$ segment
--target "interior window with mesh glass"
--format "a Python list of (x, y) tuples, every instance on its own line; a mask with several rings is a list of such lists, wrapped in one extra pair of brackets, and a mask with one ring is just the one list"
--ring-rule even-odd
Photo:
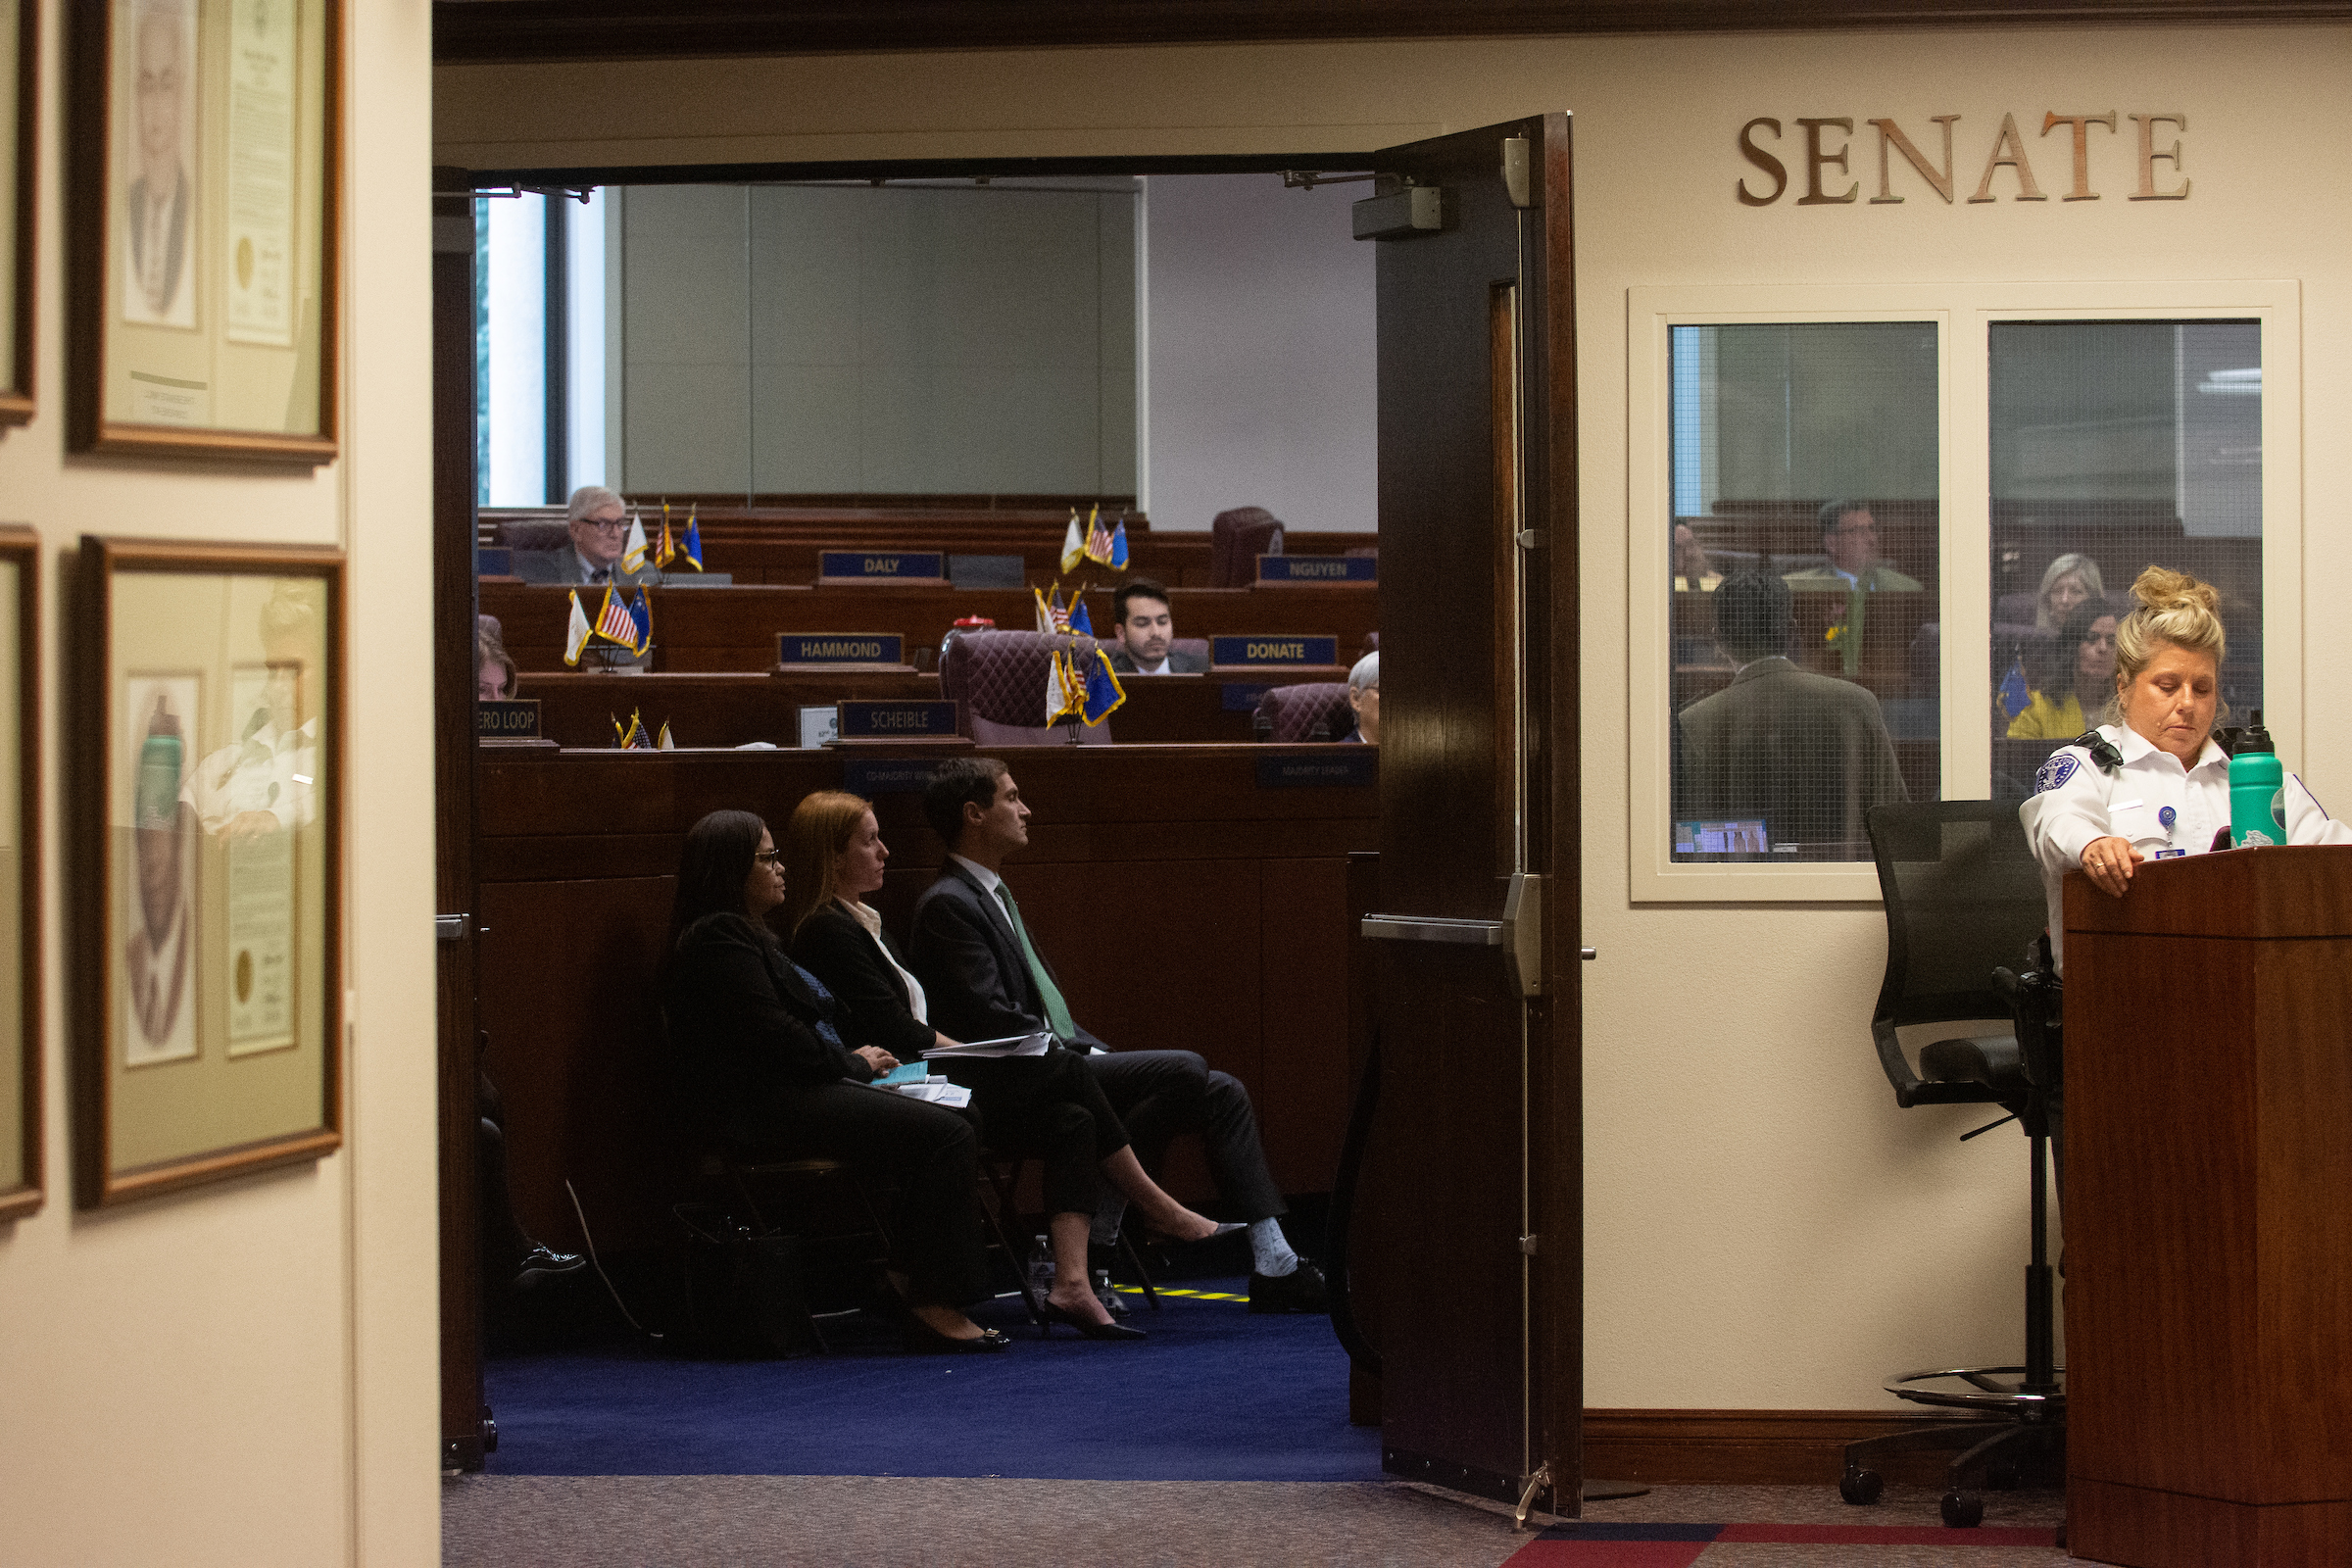
[(1869, 860), (1864, 811), (1881, 802), (1937, 799), (1940, 782), (1937, 336), (1932, 321), (1678, 325), (1670, 333), (1672, 476), (1671, 577), (1672, 827), (1674, 858), (1694, 861)]
[(2254, 320), (1995, 322), (1989, 340), (1993, 791), (1996, 797), (2030, 794), (2035, 769), (2050, 752), (2100, 721), (2114, 683), (2114, 621), (2132, 606), (2131, 584), (2149, 564), (2185, 571), (2218, 585), (2229, 639), (2221, 694), (2237, 720), (2262, 702), (2261, 342)]

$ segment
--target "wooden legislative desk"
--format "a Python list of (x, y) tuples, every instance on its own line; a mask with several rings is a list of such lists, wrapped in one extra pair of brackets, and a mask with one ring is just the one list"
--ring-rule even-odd
[[(1003, 753), (1034, 812), (1030, 848), (1005, 870), (1081, 1023), (1116, 1047), (1193, 1049), (1250, 1087), (1275, 1178), (1290, 1192), (1329, 1191), (1348, 1110), (1347, 856), (1377, 842), (1377, 788), (1260, 788), (1260, 760), (1341, 752), (1341, 747), (1023, 748)], [(845, 763), (876, 755), (787, 751), (637, 753), (485, 749), (481, 758), (477, 854), (485, 1067), (503, 1094), (514, 1205), (525, 1228), (553, 1245), (575, 1250), (581, 1240), (563, 1183), (572, 1179), (603, 1248), (653, 1247), (667, 1235), (666, 1207), (690, 1180), (693, 1152), (677, 1138), (660, 1060), (655, 968), (665, 938), (675, 865), (686, 828), (713, 808), (750, 808), (779, 826), (806, 793), (844, 784)], [(875, 808), (892, 855), (888, 887), (872, 899), (897, 936), (943, 857), (912, 794), (879, 794)], [(1185, 1140), (1170, 1165), (1171, 1186), (1193, 1200), (1209, 1196), (1196, 1143)]]
[[(959, 554), (1020, 556), (1029, 580), (1043, 586), (1056, 579), (1068, 516), (1068, 507), (744, 507), (739, 504), (699, 505), (698, 521), (707, 566), (748, 584), (808, 585), (816, 578), (820, 551), (879, 547)], [(1154, 531), (1142, 515), (1127, 516), (1130, 563), (1122, 572), (1089, 566), (1102, 576), (1151, 576), (1172, 587), (1208, 586), (1211, 554), (1208, 530)], [(510, 541), (509, 524), (520, 524), (514, 533), (535, 537), (564, 517), (561, 508), (483, 509), (478, 515), (481, 543), (502, 547)], [(1335, 555), (1378, 544), (1376, 532), (1288, 532), (1285, 547), (1290, 553)], [(672, 500), (672, 524), (681, 529), (688, 510), (685, 500)], [(659, 531), (660, 501), (648, 510), (640, 499), (640, 513)]]
[[(824, 589), (778, 587), (696, 587), (655, 590), (654, 669), (666, 672), (763, 672), (772, 665), (779, 632), (877, 632), (903, 635), (910, 662), (920, 664), (919, 652), (934, 649), (958, 617), (988, 615), (1002, 630), (1032, 629), (1036, 624), (1035, 600), (1029, 590), (861, 586)], [(1300, 634), (1334, 636), (1341, 663), (1350, 662), (1361, 653), (1366, 634), (1379, 626), (1378, 584), (1172, 590), (1176, 635)], [(500, 619), (505, 646), (522, 671), (561, 669), (571, 589), (485, 580), (479, 587), (479, 611)], [(1108, 635), (1114, 612), (1108, 589), (1086, 595), (1096, 630)], [(582, 605), (593, 617), (599, 594), (582, 593)]]
[(2352, 847), (2276, 847), (2143, 864), (2122, 901), (2070, 872), (2066, 887), (2066, 1217), (2070, 1549), (2081, 1558), (2151, 1568), (2352, 1562)]
[[(534, 670), (520, 674), (515, 695), (541, 703), (541, 734), (563, 746), (583, 749), (611, 748), (615, 742), (614, 723), (637, 711), (653, 735), (667, 721), (677, 746), (693, 748), (737, 747), (761, 740), (780, 747), (798, 745), (798, 709), (849, 700), (897, 699), (937, 700), (941, 694), (937, 674), (808, 670), (776, 675), (707, 673), (630, 675)], [(1244, 744), (1253, 741), (1254, 694), (1266, 685), (1343, 679), (1345, 672), (1318, 668), (1296, 676), (1121, 676), (1126, 700), (1107, 720), (1115, 743)]]

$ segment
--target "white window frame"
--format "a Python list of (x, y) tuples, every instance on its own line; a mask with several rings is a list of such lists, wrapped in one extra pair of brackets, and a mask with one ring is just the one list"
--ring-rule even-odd
[(1989, 338), (1992, 323), (2039, 320), (2257, 320), (2262, 332), (2264, 719), (2285, 756), (2304, 752), (2301, 299), (2296, 279), (2029, 283), (1938, 282), (1868, 285), (1736, 285), (1641, 287), (1628, 290), (1628, 879), (1633, 903), (1878, 903), (1876, 870), (1868, 861), (1789, 864), (1676, 863), (1671, 855), (1670, 594), (1672, 483), (1670, 328), (1688, 325), (1881, 321), (1932, 321), (1937, 330), (1941, 786), (1945, 799), (1985, 798), (1990, 780)]

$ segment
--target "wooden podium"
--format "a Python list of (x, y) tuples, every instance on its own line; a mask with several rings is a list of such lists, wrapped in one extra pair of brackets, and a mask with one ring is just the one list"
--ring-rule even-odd
[(2066, 877), (2066, 1178), (2070, 1548), (2074, 1556), (2140, 1568), (2352, 1563), (2352, 847), (2274, 847), (2142, 864), (2124, 900), (2108, 898), (2078, 872)]

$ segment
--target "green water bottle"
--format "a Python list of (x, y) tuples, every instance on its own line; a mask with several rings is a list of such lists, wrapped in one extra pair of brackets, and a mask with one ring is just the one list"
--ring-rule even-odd
[(2282, 769), (2262, 720), (2262, 710), (2254, 710), (2229, 763), (2229, 776), (2231, 810), (2230, 834), (2232, 847), (2276, 845), (2284, 842)]

